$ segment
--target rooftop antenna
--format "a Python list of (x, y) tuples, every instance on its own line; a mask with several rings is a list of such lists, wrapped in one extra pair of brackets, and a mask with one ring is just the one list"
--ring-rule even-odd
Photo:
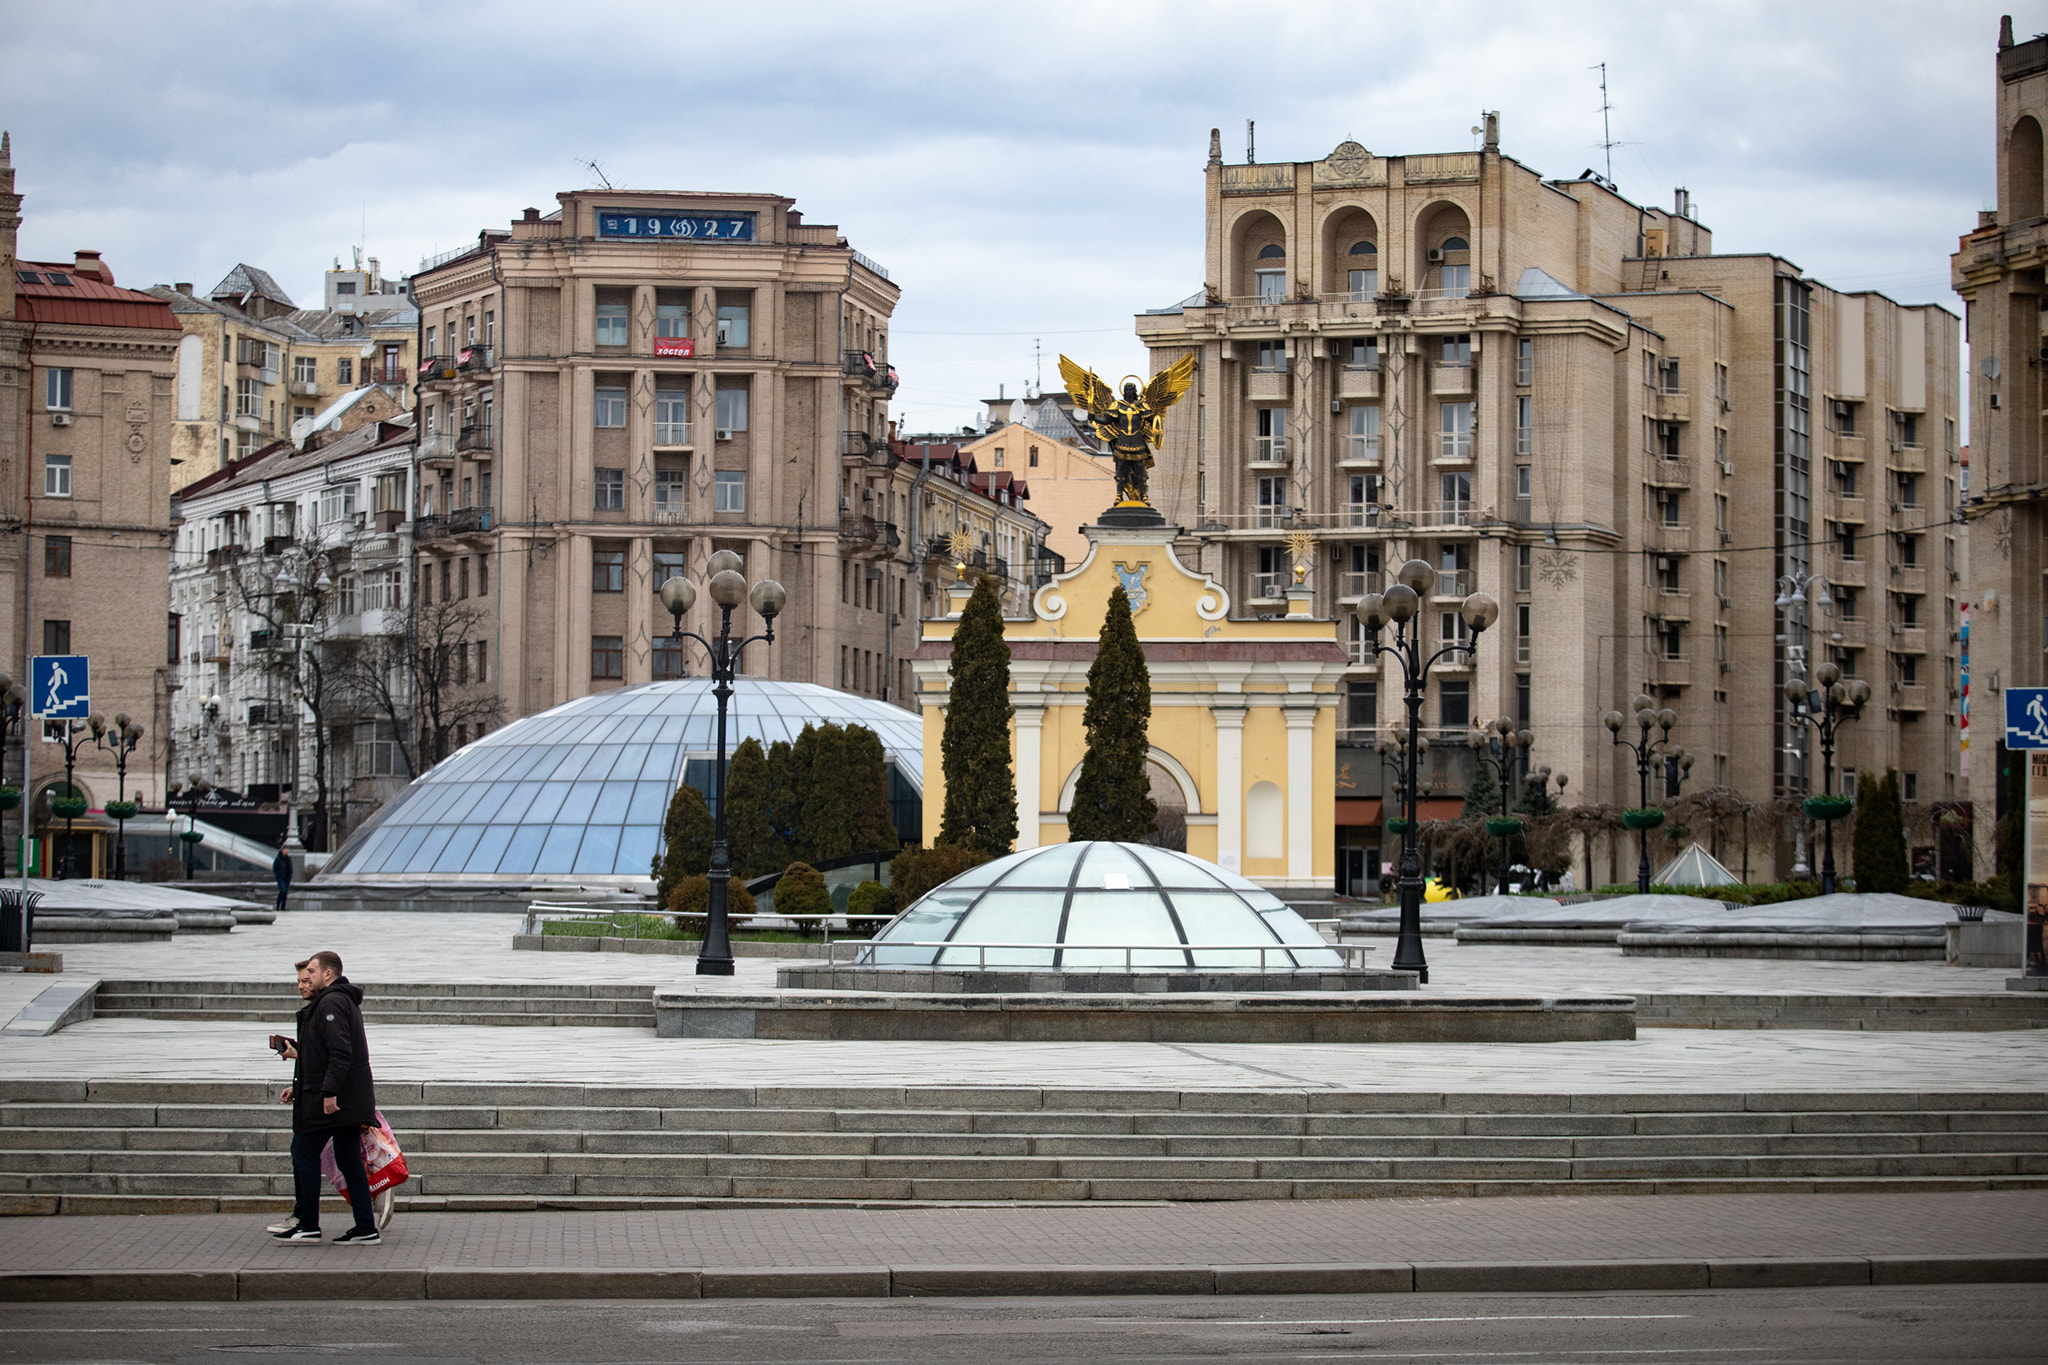
[(1610, 186), (1613, 182), (1612, 171), (1612, 149), (1616, 144), (1611, 135), (1610, 114), (1612, 106), (1609, 97), (1606, 67), (1606, 63), (1602, 62), (1596, 67), (1600, 73), (1601, 109), (1603, 117), (1603, 141), (1601, 145), (1605, 155), (1606, 179)]
[(607, 190), (616, 189), (611, 183), (594, 160), (577, 158), (578, 164), (585, 165)]
[(1249, 118), (1246, 122), (1247, 136), (1247, 164), (1256, 164), (1255, 145), (1255, 122)]
[(1042, 338), (1034, 338), (1034, 396), (1042, 394)]

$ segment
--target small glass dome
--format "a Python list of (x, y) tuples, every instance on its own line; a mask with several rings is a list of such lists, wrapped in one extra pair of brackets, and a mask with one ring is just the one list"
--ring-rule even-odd
[[(717, 708), (710, 678), (650, 683), (582, 697), (517, 721), (466, 746), (423, 774), (355, 831), (322, 872), (324, 879), (543, 880), (646, 881), (670, 797), (685, 778), (709, 793), (715, 774)], [(921, 793), (923, 727), (917, 713), (816, 684), (736, 678), (727, 716), (727, 753), (752, 736), (766, 749), (776, 741), (794, 741), (806, 724), (859, 724), (875, 731), (884, 749), (899, 826), (916, 827), (915, 806)]]
[(883, 928), (857, 958), (861, 966), (1176, 971), (1230, 968), (1255, 971), (1342, 967), (1342, 957), (1297, 912), (1257, 884), (1190, 855), (1148, 845), (1102, 841), (1065, 843), (1021, 851), (971, 869), (924, 896)]

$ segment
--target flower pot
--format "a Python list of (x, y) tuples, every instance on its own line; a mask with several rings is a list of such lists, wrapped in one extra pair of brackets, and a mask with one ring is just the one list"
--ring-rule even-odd
[(54, 818), (69, 820), (83, 817), (89, 808), (88, 802), (84, 798), (72, 797), (54, 797), (49, 804)]
[(1853, 802), (1849, 797), (1837, 795), (1820, 795), (1806, 798), (1803, 803), (1804, 812), (1811, 819), (1822, 821), (1834, 821), (1848, 816), (1853, 808)]
[(189, 844), (197, 844), (203, 840), (204, 835), (195, 830), (187, 830), (179, 833), (177, 837), (182, 841)]
[(1397, 836), (1406, 834), (1410, 824), (1405, 818), (1395, 817), (1384, 821), (1383, 827), (1386, 833)]
[(1664, 824), (1665, 812), (1661, 809), (1653, 808), (1628, 809), (1623, 812), (1623, 822), (1626, 829), (1637, 832), (1655, 829)]
[(1507, 838), (1519, 833), (1523, 827), (1523, 821), (1518, 818), (1506, 817), (1491, 817), (1486, 820), (1485, 825), (1486, 833), (1495, 838)]
[(104, 809), (108, 817), (117, 821), (124, 821), (134, 818), (139, 812), (139, 801), (116, 801), (108, 803)]
[(19, 807), (22, 801), (22, 792), (18, 787), (0, 787), (0, 811), (11, 811)]
[(1984, 918), (1986, 907), (1979, 905), (1956, 905), (1955, 910), (1957, 919), (1962, 922), (1981, 922)]

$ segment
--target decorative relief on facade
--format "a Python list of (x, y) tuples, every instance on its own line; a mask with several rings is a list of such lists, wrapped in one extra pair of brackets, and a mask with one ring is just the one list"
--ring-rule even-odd
[(1354, 141), (1348, 140), (1339, 144), (1323, 161), (1315, 164), (1313, 182), (1319, 188), (1384, 185), (1386, 181), (1385, 161), (1372, 156), (1366, 148)]
[(1291, 192), (1294, 187), (1294, 169), (1292, 163), (1239, 165), (1221, 167), (1222, 194), (1277, 193)]
[(1555, 588), (1562, 587), (1575, 581), (1577, 574), (1577, 556), (1558, 547), (1544, 550), (1537, 558), (1537, 576), (1547, 585)]
[(1130, 602), (1130, 610), (1133, 616), (1139, 614), (1149, 602), (1149, 594), (1145, 584), (1145, 577), (1151, 566), (1148, 562), (1141, 562), (1134, 566), (1118, 561), (1114, 566), (1118, 580), (1125, 590)]

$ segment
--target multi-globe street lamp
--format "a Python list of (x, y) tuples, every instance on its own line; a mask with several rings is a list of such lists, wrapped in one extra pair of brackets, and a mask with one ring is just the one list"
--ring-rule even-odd
[(1794, 722), (1812, 725), (1818, 732), (1822, 748), (1823, 772), (1822, 796), (1808, 797), (1803, 805), (1807, 815), (1822, 822), (1824, 845), (1821, 881), (1822, 894), (1832, 894), (1837, 890), (1832, 832), (1834, 822), (1847, 813), (1852, 801), (1834, 792), (1834, 757), (1838, 728), (1844, 721), (1858, 719), (1872, 692), (1864, 679), (1844, 680), (1837, 664), (1825, 661), (1815, 668), (1812, 689), (1805, 680), (1794, 676), (1784, 686)]
[[(1409, 770), (1407, 737), (1398, 731), (1393, 731), (1376, 741), (1373, 747), (1380, 760), (1383, 778), (1391, 775), (1394, 799), (1392, 803), (1382, 802), (1384, 828), (1391, 833), (1403, 833), (1409, 824), (1404, 816), (1386, 817), (1383, 812), (1389, 807), (1406, 812), (1407, 806), (1407, 778)], [(1418, 741), (1419, 754), (1427, 754), (1431, 742), (1426, 736)]]
[[(1653, 763), (1664, 767), (1668, 787), (1682, 782), (1692, 765), (1692, 757), (1672, 742), (1669, 735), (1679, 718), (1672, 708), (1657, 709), (1653, 698), (1641, 693), (1633, 701), (1635, 722), (1640, 733), (1638, 741), (1628, 741), (1621, 736), (1626, 717), (1618, 710), (1608, 712), (1604, 719), (1616, 746), (1629, 749), (1634, 755), (1639, 782), (1639, 807), (1624, 812), (1624, 825), (1638, 834), (1639, 845), (1638, 892), (1647, 894), (1649, 886), (1648, 831), (1664, 823), (1664, 810), (1650, 807), (1649, 778)], [(1652, 729), (1662, 731), (1653, 738)]]
[(73, 821), (86, 813), (89, 804), (78, 792), (73, 779), (78, 752), (89, 743), (98, 748), (107, 728), (105, 716), (94, 711), (86, 720), (69, 720), (57, 722), (62, 728), (56, 739), (63, 746), (65, 775), (63, 795), (51, 795), (50, 808), (53, 815), (63, 819), (65, 824), (63, 850), (59, 866), (60, 879), (71, 879), (77, 877), (77, 870)]
[(1522, 829), (1522, 821), (1512, 814), (1514, 771), (1534, 739), (1528, 729), (1518, 729), (1511, 718), (1502, 716), (1489, 727), (1476, 727), (1466, 739), (1476, 758), (1495, 775), (1501, 790), (1500, 814), (1487, 820), (1487, 831), (1500, 840), (1500, 872), (1496, 890), (1504, 893), (1510, 877), (1512, 839)]
[(195, 777), (189, 782), (185, 794), (187, 803), (188, 829), (177, 836), (184, 847), (184, 858), (186, 878), (188, 882), (194, 879), (194, 854), (203, 837), (196, 828), (196, 813), (202, 798), (211, 788), (210, 782), (202, 777)]
[[(1357, 612), (1367, 636), (1365, 648), (1374, 655), (1392, 659), (1401, 670), (1407, 714), (1406, 775), (1403, 795), (1404, 825), (1399, 880), (1400, 918), (1393, 968), (1416, 971), (1422, 984), (1429, 981), (1420, 925), (1423, 884), (1416, 830), (1417, 762), (1420, 752), (1420, 717), (1430, 670), (1441, 660), (1462, 654), (1467, 662), (1475, 661), (1478, 638), (1499, 617), (1498, 603), (1488, 595), (1475, 593), (1462, 598), (1455, 620), (1463, 623), (1465, 633), (1448, 637), (1433, 652), (1423, 644), (1421, 612), (1425, 595), (1441, 587), (1437, 569), (1425, 560), (1411, 558), (1396, 572), (1396, 581), (1383, 593), (1369, 594), (1360, 603)], [(1392, 644), (1381, 644), (1380, 632), (1391, 623), (1395, 632)]]
[[(735, 969), (729, 941), (727, 903), (730, 862), (727, 844), (726, 775), (727, 711), (741, 652), (752, 642), (774, 642), (773, 623), (787, 602), (787, 591), (773, 579), (762, 579), (749, 589), (744, 573), (744, 560), (732, 551), (718, 551), (707, 562), (707, 592), (722, 614), (716, 641), (683, 629), (682, 620), (696, 600), (697, 586), (681, 575), (666, 580), (659, 589), (661, 600), (673, 619), (672, 639), (678, 644), (686, 637), (697, 641), (709, 653), (717, 710), (714, 835), (708, 873), (709, 895), (705, 937), (695, 970), (701, 975), (732, 975)], [(746, 600), (766, 624), (762, 634), (734, 641), (731, 631), (732, 612)]]
[(133, 723), (126, 712), (118, 712), (113, 718), (113, 728), (95, 731), (95, 744), (112, 755), (117, 771), (117, 800), (106, 805), (105, 812), (117, 822), (117, 838), (114, 867), (114, 880), (124, 880), (126, 873), (125, 850), (125, 823), (139, 812), (139, 803), (129, 801), (124, 792), (129, 757), (137, 747), (144, 733), (144, 727)]

